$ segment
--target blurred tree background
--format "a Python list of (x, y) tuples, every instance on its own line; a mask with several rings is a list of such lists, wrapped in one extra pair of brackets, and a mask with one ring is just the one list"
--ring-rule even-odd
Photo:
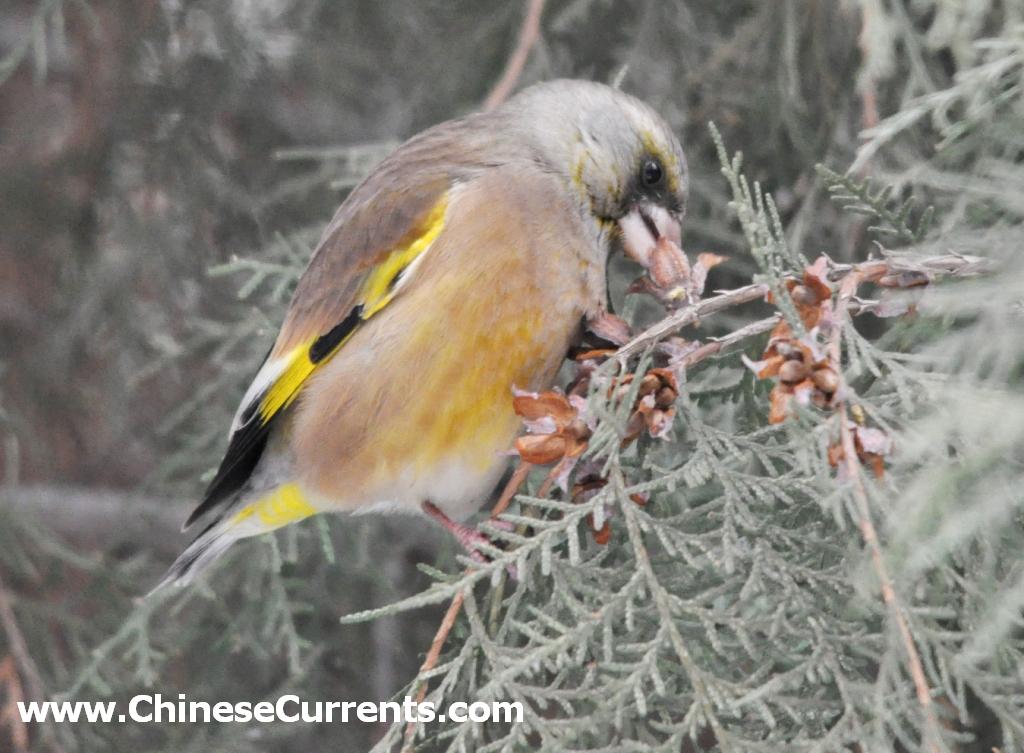
[[(419, 592), (432, 581), (419, 562), (455, 569), (445, 537), (392, 519), (316, 520), (241, 547), (199, 587), (172, 606), (136, 605), (187, 539), (177, 529), (219, 457), (230, 415), (278, 324), (292, 284), (324, 225), (348, 190), (395, 144), (430, 125), (478, 109), (506, 65), (526, 9), (524, 3), (439, 0), (8, 0), (0, 9), (0, 442), (4, 490), (0, 496), (0, 661), (11, 659), (21, 683), (0, 684), (6, 709), (14, 697), (128, 698), (145, 688), (207, 700), (256, 700), (293, 690), (308, 699), (390, 699), (414, 677), (444, 608), (436, 605), (357, 626), (339, 626), (338, 617)], [(707, 125), (716, 123), (730, 149), (742, 149), (744, 174), (774, 196), (792, 253), (853, 263), (875, 249), (869, 218), (832, 203), (818, 164), (891, 183), (896, 196), (939, 206), (939, 232), (983, 230), (991, 248), (1019, 249), (1022, 70), (1024, 3), (1014, 0), (549, 0), (520, 85), (562, 76), (615, 81), (659, 110), (679, 133), (690, 160), (693, 196), (683, 236), (686, 249), (730, 256), (711, 276), (710, 290), (744, 285), (757, 270)], [(299, 751), (368, 749), (384, 735), (385, 725), (71, 725), (24, 728), (0, 710), (0, 748), (15, 750)], [(973, 721), (957, 726), (962, 751), (1017, 750), (975, 698)], [(617, 300), (636, 271), (616, 259), (611, 286)], [(1021, 382), (1020, 347), (999, 372)], [(749, 319), (727, 311), (714, 326), (728, 332)], [(1019, 626), (1021, 584), (1017, 580), (1007, 620)], [(1020, 471), (1020, 443), (1000, 457)], [(644, 303), (636, 316), (648, 321), (660, 314)], [(1020, 524), (1020, 492), (1007, 508)], [(885, 329), (875, 320), (861, 328), (872, 337)]]

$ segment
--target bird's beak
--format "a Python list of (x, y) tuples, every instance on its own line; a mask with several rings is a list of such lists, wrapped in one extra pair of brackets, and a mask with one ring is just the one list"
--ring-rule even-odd
[(647, 202), (640, 202), (618, 221), (625, 253), (646, 268), (650, 267), (651, 255), (659, 240), (664, 237), (678, 247), (681, 240), (681, 227), (679, 221), (664, 208)]

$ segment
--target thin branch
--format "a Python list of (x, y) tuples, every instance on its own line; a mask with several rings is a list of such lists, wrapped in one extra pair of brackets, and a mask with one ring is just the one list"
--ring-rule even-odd
[(15, 659), (26, 684), (30, 698), (40, 701), (45, 700), (44, 684), (29, 650), (10, 601), (8, 589), (0, 575), (0, 622), (7, 637), (8, 647)]
[[(840, 423), (840, 436), (846, 473), (853, 485), (853, 495), (856, 503), (862, 537), (870, 553), (873, 568), (881, 586), (882, 597), (898, 630), (905, 649), (908, 668), (915, 687), (917, 697), (926, 725), (926, 743), (933, 753), (939, 752), (939, 727), (932, 703), (931, 693), (919, 653), (894, 588), (892, 579), (884, 560), (878, 535), (872, 520), (868, 495), (864, 485), (854, 439), (849, 423), (846, 398), (837, 404), (837, 417)], [(866, 276), (862, 270), (855, 268), (843, 278), (836, 301), (840, 310), (848, 305)], [(842, 325), (836, 324), (830, 334), (829, 345), (830, 360), (838, 367), (841, 361)], [(871, 274), (879, 271), (872, 267)]]
[[(654, 324), (616, 351), (615, 356), (621, 363), (682, 328), (721, 311), (765, 297), (770, 291), (769, 284), (757, 283), (732, 290), (699, 301), (675, 312)], [(956, 254), (947, 254), (939, 256), (922, 258), (889, 256), (856, 264), (831, 264), (829, 278), (835, 280), (843, 279), (852, 271), (857, 271), (864, 282), (874, 282), (885, 276), (907, 271), (956, 276), (968, 276), (992, 270), (991, 261), (983, 258)], [(738, 335), (744, 330), (738, 330), (734, 335)], [(745, 337), (756, 333), (747, 332)], [(706, 352), (701, 358), (711, 354)]]
[(900, 256), (893, 255), (854, 264), (843, 264), (833, 263), (830, 268), (829, 276), (833, 281), (844, 279), (849, 272), (856, 270), (862, 275), (862, 282), (873, 282), (888, 274), (895, 274), (906, 271), (921, 272), (931, 275), (939, 275), (965, 277), (993, 271), (994, 265), (991, 259), (954, 253), (928, 257)]
[[(688, 368), (714, 355), (726, 352), (739, 345), (748, 339), (771, 331), (782, 319), (781, 313), (759, 320), (757, 320), (723, 336), (709, 338), (697, 348), (671, 363), (672, 367), (679, 367)], [(864, 313), (873, 312), (878, 308), (878, 301), (867, 301), (856, 299), (847, 302), (847, 311), (854, 316)]]
[[(454, 596), (432, 640), (431, 645), (417, 675), (421, 677), (435, 667), (439, 659), (440, 654), (462, 608), (465, 596), (460, 590)], [(508, 506), (525, 481), (533, 465), (521, 460), (489, 514), (492, 519), (501, 514)], [(404, 742), (400, 753), (411, 753), (417, 723), (409, 722), (404, 731)], [(428, 682), (420, 681), (415, 698), (416, 703), (422, 702), (426, 695)], [(553, 470), (544, 482), (547, 486), (552, 477)], [(548, 486), (541, 493), (545, 495), (550, 486)], [(467, 567), (463, 575), (470, 571)]]
[(641, 352), (651, 345), (678, 330), (711, 315), (732, 307), (763, 298), (771, 290), (767, 284), (759, 283), (724, 292), (717, 296), (700, 301), (677, 311), (653, 325), (616, 351), (615, 356), (621, 362)]
[[(875, 77), (871, 74), (869, 65), (865, 65), (863, 69), (862, 78), (858, 86), (861, 96), (861, 127), (866, 130), (876, 127), (879, 122), (879, 116), (877, 98), (877, 84)], [(861, 3), (862, 19), (860, 33), (858, 37), (858, 45), (861, 51), (862, 60), (867, 61), (871, 56), (870, 41), (875, 30), (874, 25), (875, 7), (870, 3)]]
[(689, 368), (711, 356), (728, 350), (738, 345), (747, 339), (771, 331), (781, 319), (781, 315), (777, 314), (751, 323), (722, 337), (710, 338), (696, 349), (670, 364), (674, 367), (682, 367)]
[(496, 518), (506, 510), (514, 496), (516, 494), (534, 465), (521, 459), (519, 463), (492, 509), (490, 515), (491, 518)]
[[(445, 642), (453, 627), (462, 608), (464, 600), (464, 593), (460, 590), (453, 598), (446, 612), (432, 641), (430, 648), (418, 673), (420, 677), (435, 667)], [(404, 742), (400, 753), (412, 753), (417, 722), (408, 722), (404, 732)], [(427, 693), (428, 682), (421, 681), (414, 700), (417, 704), (423, 701)]]
[(22, 720), (18, 712), (17, 704), (25, 700), (23, 689), (14, 657), (9, 654), (0, 662), (0, 686), (6, 688), (6, 696), (4, 704), (0, 711), (0, 727), (7, 727), (10, 732), (9, 737), (17, 753), (27, 753), (29, 740), (28, 724)]
[[(10, 600), (9, 592), (1, 576), (0, 579), (0, 621), (7, 638), (8, 648), (23, 678), (31, 700), (40, 701), (46, 700), (45, 685), (34, 661), (31, 656), (27, 643), (18, 623), (17, 618)], [(64, 753), (64, 749), (52, 727), (46, 726), (44, 732), (52, 749), (57, 753)]]
[(540, 35), (540, 20), (546, 0), (529, 0), (527, 11), (521, 27), (516, 45), (508, 61), (501, 77), (488, 95), (483, 106), (483, 111), (490, 111), (506, 100), (511, 93), (521, 75), (527, 61), (530, 52)]

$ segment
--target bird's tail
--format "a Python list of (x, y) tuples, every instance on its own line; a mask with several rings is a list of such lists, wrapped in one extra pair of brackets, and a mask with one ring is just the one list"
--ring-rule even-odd
[(163, 578), (149, 594), (155, 593), (168, 586), (184, 586), (209, 567), (237, 540), (265, 533), (315, 514), (317, 510), (309, 504), (296, 483), (287, 483), (274, 488), (271, 492), (252, 501), (243, 503), (225, 511), (199, 534), (173, 563)]
[(150, 595), (169, 586), (182, 587), (192, 582), (196, 576), (211, 565), (237, 540), (243, 536), (233, 533), (229, 524), (223, 519), (218, 519), (207, 526), (187, 547), (175, 560), (159, 583), (150, 591)]

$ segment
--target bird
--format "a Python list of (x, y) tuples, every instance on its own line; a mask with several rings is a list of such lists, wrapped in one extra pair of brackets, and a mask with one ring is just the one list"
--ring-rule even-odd
[(178, 557), (158, 586), (187, 583), (240, 539), (262, 534), (322, 512), (400, 512), (432, 518), (471, 546), (475, 531), (463, 522), (487, 500), (506, 471), (520, 422), (512, 407), (513, 390), (547, 390), (588, 322), (609, 314), (606, 272), (609, 253), (620, 246), (637, 258), (661, 237), (679, 242), (690, 180), (681, 143), (665, 120), (648, 104), (618, 89), (596, 82), (562, 79), (530, 85), (498, 107), (435, 125), (404, 142), (350, 192), (326, 227), (295, 289), (277, 337), (237, 408), (222, 461), (184, 529), (202, 520), (202, 530)]

